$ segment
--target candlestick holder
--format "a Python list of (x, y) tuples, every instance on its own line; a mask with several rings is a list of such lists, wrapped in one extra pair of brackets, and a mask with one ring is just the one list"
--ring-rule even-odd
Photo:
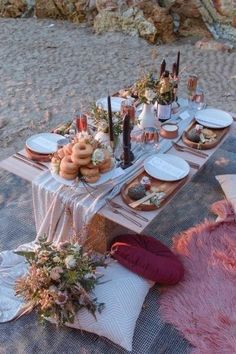
[(134, 156), (131, 150), (131, 147), (129, 146), (123, 146), (123, 156), (121, 156), (121, 160), (120, 167), (123, 169), (125, 169), (131, 166), (132, 164), (132, 162), (134, 158)]

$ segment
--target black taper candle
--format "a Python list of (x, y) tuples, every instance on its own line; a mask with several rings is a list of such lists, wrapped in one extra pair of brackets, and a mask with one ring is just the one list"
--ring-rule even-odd
[(128, 114), (127, 113), (124, 117), (123, 122), (123, 161), (121, 165), (122, 168), (124, 169), (130, 166), (131, 164), (131, 153), (130, 134), (130, 118)]
[(178, 77), (179, 73), (180, 59), (180, 51), (178, 51), (176, 65), (176, 77)]
[(114, 147), (114, 139), (113, 126), (112, 115), (111, 102), (111, 98), (109, 94), (107, 98), (108, 114), (109, 130), (109, 135), (110, 139), (111, 147)]
[(172, 77), (175, 78), (177, 76), (176, 73), (177, 64), (175, 63), (173, 63), (172, 70)]
[(166, 62), (164, 58), (161, 63), (160, 70), (160, 79), (162, 75), (165, 71), (166, 67)]

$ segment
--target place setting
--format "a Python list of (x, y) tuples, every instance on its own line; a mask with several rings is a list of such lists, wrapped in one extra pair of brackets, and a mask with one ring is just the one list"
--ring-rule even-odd
[(168, 154), (156, 154), (151, 156), (144, 161), (144, 171), (142, 172), (131, 181), (127, 183), (122, 187), (121, 194), (124, 202), (130, 207), (138, 210), (147, 211), (158, 209), (173, 195), (180, 186), (184, 184), (191, 168), (188, 163), (183, 159), (174, 155)]

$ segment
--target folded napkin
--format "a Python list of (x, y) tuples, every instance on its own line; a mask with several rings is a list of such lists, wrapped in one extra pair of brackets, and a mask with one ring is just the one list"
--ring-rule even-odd
[(25, 150), (27, 154), (27, 156), (31, 159), (35, 161), (44, 162), (50, 162), (51, 160), (51, 154), (41, 154), (34, 152), (27, 147), (25, 145)]

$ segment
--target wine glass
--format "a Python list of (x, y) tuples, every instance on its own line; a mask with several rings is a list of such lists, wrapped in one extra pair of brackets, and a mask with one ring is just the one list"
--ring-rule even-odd
[(150, 149), (158, 150), (159, 148), (159, 143), (158, 145), (159, 137), (158, 132), (156, 128), (152, 127), (148, 128), (144, 128), (144, 150), (147, 151), (152, 150)]
[(133, 100), (132, 98), (128, 98), (121, 102), (121, 109), (120, 107), (121, 116), (123, 117), (127, 114), (129, 115), (131, 124), (133, 124), (134, 126), (136, 112)]
[(87, 132), (88, 125), (87, 124), (87, 115), (84, 113), (80, 112), (76, 112), (75, 119), (74, 119), (77, 132), (78, 133)]

